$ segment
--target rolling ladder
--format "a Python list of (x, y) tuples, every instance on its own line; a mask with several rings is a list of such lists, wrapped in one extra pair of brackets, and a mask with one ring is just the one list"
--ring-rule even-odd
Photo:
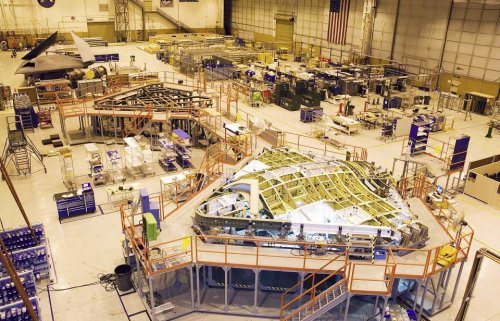
[(376, 239), (373, 235), (363, 234), (349, 234), (347, 244), (347, 251), (350, 259), (359, 259), (370, 260), (371, 263), (374, 263), (375, 255), (375, 247)]
[(19, 175), (23, 175), (23, 176), (27, 175), (31, 173), (31, 158), (26, 148), (18, 148), (14, 149), (14, 164)]
[(41, 165), (43, 170), (47, 172), (46, 168), (43, 162), (43, 157), (33, 143), (25, 133), (22, 120), (19, 116), (9, 116), (7, 119), (7, 125), (8, 133), (2, 156), (5, 167), (7, 167), (10, 162), (13, 162), (18, 175), (26, 176), (32, 173), (32, 158)]

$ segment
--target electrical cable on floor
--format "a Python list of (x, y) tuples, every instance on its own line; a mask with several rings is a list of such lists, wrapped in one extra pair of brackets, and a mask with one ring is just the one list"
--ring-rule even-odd
[(81, 288), (89, 286), (91, 286), (99, 284), (99, 281), (94, 282), (90, 283), (74, 286), (66, 288), (54, 288), (51, 286), (49, 286), (49, 290), (54, 291), (65, 291), (74, 289)]
[(104, 287), (107, 292), (111, 292), (115, 290), (117, 283), (117, 279), (115, 274), (114, 273), (111, 273), (107, 274), (98, 274), (99, 281), (100, 285)]
[(91, 286), (98, 285), (102, 285), (107, 292), (111, 292), (115, 290), (116, 284), (116, 276), (114, 273), (104, 274), (102, 273), (97, 275), (98, 281), (93, 282), (85, 284), (73, 286), (65, 288), (54, 288), (53, 285), (49, 285), (46, 289), (37, 288), (38, 293), (42, 293), (48, 290), (57, 292), (60, 291), (64, 291)]

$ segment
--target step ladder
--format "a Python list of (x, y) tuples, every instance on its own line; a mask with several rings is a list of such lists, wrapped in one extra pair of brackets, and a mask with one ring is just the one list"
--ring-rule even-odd
[(349, 234), (347, 244), (347, 251), (349, 255), (349, 259), (357, 259), (370, 260), (373, 265), (375, 256), (375, 247), (376, 239), (373, 235), (363, 234)]
[(24, 130), (31, 130), (33, 133), (35, 128), (34, 126), (32, 118), (30, 113), (24, 113), (24, 112), (20, 114), (21, 118), (21, 120)]
[(27, 149), (25, 148), (16, 148), (14, 151), (14, 157), (13, 161), (17, 171), (19, 175), (21, 175), (25, 176), (31, 173), (31, 157)]

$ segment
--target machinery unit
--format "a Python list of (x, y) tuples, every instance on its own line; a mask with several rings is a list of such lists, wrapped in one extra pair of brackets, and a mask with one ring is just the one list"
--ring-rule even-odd
[(300, 95), (301, 99), (301, 104), (306, 106), (309, 107), (319, 107), (322, 99), (323, 97), (320, 93), (309, 90), (309, 86), (308, 81), (304, 80), (301, 79), (296, 81), (295, 93), (296, 95)]
[(290, 91), (290, 87), (289, 83), (285, 82), (280, 82), (275, 85), (274, 96), (274, 103), (279, 106), (291, 111), (295, 111), (300, 109), (301, 102), (301, 98), (299, 95), (295, 95)]
[(143, 236), (146, 242), (147, 241), (153, 241), (157, 240), (160, 231), (158, 227), (158, 223), (152, 213), (144, 213), (143, 216)]

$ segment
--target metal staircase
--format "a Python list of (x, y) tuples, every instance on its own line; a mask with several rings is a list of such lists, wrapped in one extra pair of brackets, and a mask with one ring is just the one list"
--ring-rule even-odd
[(30, 156), (26, 148), (16, 148), (14, 151), (14, 162), (17, 172), (21, 175), (25, 175), (23, 176), (30, 174), (31, 170), (31, 161)]
[(178, 31), (182, 31), (186, 33), (192, 33), (195, 31), (194, 30), (182, 22), (167, 14), (159, 7), (156, 7), (153, 11), (149, 11), (141, 0), (128, 0), (132, 3), (133, 3), (139, 7), (145, 13), (155, 13), (179, 29)]
[(37, 148), (25, 133), (22, 119), (18, 116), (9, 116), (7, 119), (7, 127), (8, 133), (2, 156), (2, 158), (6, 168), (11, 161), (14, 165), (18, 174), (24, 176), (28, 175), (32, 173), (32, 158), (41, 165), (42, 169), (47, 172), (46, 168), (43, 162), (43, 157)]
[(316, 295), (316, 297), (313, 305), (309, 302), (305, 304), (298, 309), (292, 312), (292, 317), (283, 320), (302, 321), (310, 321), (315, 320), (319, 318), (326, 313), (346, 300), (349, 295), (345, 279), (343, 279), (332, 286), (326, 290)]
[(145, 129), (150, 127), (152, 120), (153, 113), (151, 105), (147, 105), (144, 109), (139, 111), (130, 122), (126, 124), (123, 133), (123, 137), (128, 137), (131, 135), (141, 135)]
[(175, 26), (180, 30), (178, 31), (183, 31), (186, 33), (193, 33), (194, 31), (188, 26), (182, 22), (173, 18), (173, 17), (165, 13), (161, 8), (157, 7), (156, 6), (155, 11), (158, 15), (166, 20)]
[[(310, 321), (319, 319), (325, 314), (349, 298), (349, 290), (348, 290), (350, 266), (347, 262), (344, 254), (336, 256), (331, 260), (313, 273), (283, 293), (281, 300), (280, 321)], [(329, 285), (339, 276), (343, 277), (332, 285)], [(296, 290), (300, 290), (298, 295), (293, 295)], [(320, 281), (316, 281), (321, 275), (324, 276)], [(341, 268), (333, 269), (340, 264)]]

